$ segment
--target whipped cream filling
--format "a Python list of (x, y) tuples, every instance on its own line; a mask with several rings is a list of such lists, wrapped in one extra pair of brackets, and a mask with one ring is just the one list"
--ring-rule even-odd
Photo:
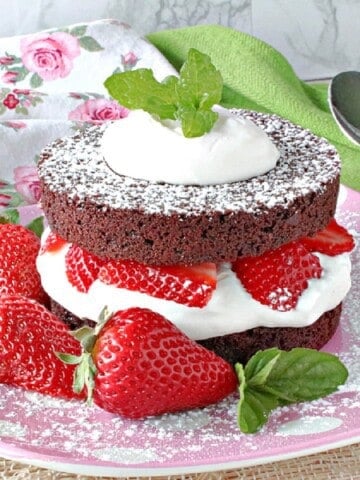
[(248, 179), (265, 173), (274, 168), (280, 155), (278, 150), (264, 131), (250, 120), (232, 114), (224, 108), (217, 106), (213, 109), (218, 112), (219, 117), (212, 130), (203, 136), (192, 138), (183, 137), (180, 122), (173, 120), (158, 121), (147, 112), (140, 110), (131, 111), (127, 117), (112, 123), (107, 127), (102, 138), (101, 146), (104, 159), (112, 171), (118, 174), (154, 182), (189, 185), (207, 185), (227, 183)]
[[(46, 252), (37, 257), (37, 266), (44, 288), (51, 298), (78, 317), (96, 321), (103, 307), (107, 306), (112, 312), (134, 306), (148, 308), (163, 315), (191, 338), (199, 340), (243, 331), (260, 326), (269, 327), (304, 327), (313, 323), (325, 312), (334, 308), (343, 300), (351, 286), (350, 274), (351, 270), (350, 255), (346, 253), (332, 257), (317, 253), (323, 270), (321, 278), (310, 280), (308, 288), (302, 293), (295, 309), (285, 312), (276, 311), (254, 300), (244, 288), (228, 263), (221, 264), (218, 269), (217, 287), (210, 301), (204, 308), (190, 307), (171, 301), (159, 299), (145, 294), (107, 285), (98, 280), (93, 283), (87, 293), (81, 293), (68, 282), (65, 269), (65, 256), (70, 244), (66, 244), (63, 248), (54, 253)], [(48, 232), (44, 232), (43, 239), (44, 241)]]

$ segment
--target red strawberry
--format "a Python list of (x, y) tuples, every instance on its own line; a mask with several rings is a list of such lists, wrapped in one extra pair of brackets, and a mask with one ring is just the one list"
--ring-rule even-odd
[(96, 371), (95, 375), (94, 398), (95, 403), (106, 410), (130, 418), (139, 418), (164, 413), (205, 406), (221, 400), (236, 390), (237, 380), (233, 368), (224, 360), (187, 337), (170, 322), (159, 314), (143, 308), (132, 308), (115, 313), (100, 331), (93, 350), (92, 356)]
[(97, 278), (101, 266), (105, 264), (107, 261), (90, 253), (76, 245), (71, 245), (65, 256), (66, 270), (66, 274), (69, 282), (81, 292), (87, 292), (92, 284)]
[(37, 236), (31, 231), (20, 225), (8, 224), (0, 224), (0, 296), (4, 294), (19, 294), (36, 300), (42, 303), (46, 303), (48, 298), (41, 285), (40, 277), (36, 268), (36, 258), (38, 254), (40, 246), (40, 242)]
[(142, 264), (131, 260), (111, 260), (100, 269), (99, 278), (102, 282), (121, 288), (137, 291), (148, 294), (155, 297), (173, 301), (193, 307), (202, 307), (206, 305), (210, 299), (213, 291), (216, 287), (216, 266), (212, 263), (207, 263), (191, 266), (173, 265), (175, 266), (155, 266)]
[(67, 398), (84, 398), (84, 393), (75, 394), (72, 388), (73, 382), (74, 366), (65, 364), (55, 355), (55, 351), (65, 351), (78, 356), (81, 352), (80, 343), (71, 335), (67, 326), (50, 312), (42, 305), (33, 300), (17, 295), (3, 295), (0, 299), (0, 382), (51, 395)]
[(322, 270), (319, 260), (316, 256), (308, 252), (301, 242), (292, 242), (257, 257), (247, 257), (236, 260), (233, 264), (233, 269), (242, 283), (244, 287), (252, 296), (257, 301), (279, 311), (287, 311), (295, 308), (301, 293), (307, 288), (309, 279), (316, 278), (320, 278)]
[(330, 256), (334, 256), (342, 253), (349, 252), (354, 248), (355, 244), (353, 237), (346, 229), (337, 223), (335, 219), (332, 219), (325, 229), (321, 230), (314, 237), (306, 237), (301, 240), (307, 249), (312, 252), (314, 251), (325, 254)]
[(67, 242), (61, 237), (56, 233), (51, 231), (48, 235), (40, 250), (40, 254), (44, 254), (45, 252), (49, 252), (54, 253), (58, 251), (64, 246), (65, 246)]

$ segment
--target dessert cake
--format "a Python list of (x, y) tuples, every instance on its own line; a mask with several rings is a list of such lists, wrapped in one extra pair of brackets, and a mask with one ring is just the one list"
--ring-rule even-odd
[[(58, 140), (43, 150), (39, 163), (39, 174), (42, 191), (42, 206), (50, 228), (43, 235), (43, 246), (37, 262), (43, 285), (52, 300), (53, 311), (71, 325), (79, 325), (79, 321), (95, 321), (105, 304), (113, 311), (134, 306), (146, 307), (161, 313), (189, 336), (231, 362), (244, 361), (258, 350), (274, 346), (284, 349), (300, 346), (319, 349), (333, 336), (339, 321), (342, 301), (350, 287), (350, 262), (348, 253), (326, 254), (307, 249), (304, 239), (315, 236), (333, 221), (339, 185), (340, 161), (335, 149), (325, 140), (277, 116), (235, 109), (230, 116), (249, 120), (265, 133), (280, 153), (275, 166), (266, 172), (249, 178), (209, 185), (179, 184), (137, 178), (114, 171), (104, 157), (103, 138), (111, 125), (94, 126), (71, 137)], [(242, 281), (241, 272), (251, 258), (260, 263), (274, 252), (286, 261), (287, 255), (293, 260), (292, 252), (300, 249), (306, 262), (306, 278), (301, 279), (302, 291), (293, 292), (290, 286), (278, 286), (273, 303), (270, 296), (264, 301), (249, 293), (246, 279)], [(119, 137), (119, 157), (123, 154)], [(275, 257), (272, 261), (275, 266), (279, 257)], [(253, 277), (251, 267), (248, 276)]]

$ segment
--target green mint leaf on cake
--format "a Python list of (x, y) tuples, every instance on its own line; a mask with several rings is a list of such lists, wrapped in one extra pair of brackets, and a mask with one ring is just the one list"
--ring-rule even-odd
[(185, 137), (196, 137), (201, 136), (205, 133), (209, 132), (216, 121), (218, 117), (218, 114), (210, 110), (198, 110), (192, 106), (180, 106), (177, 112), (177, 118), (181, 121), (182, 129), (183, 133)]
[(318, 399), (333, 393), (346, 381), (348, 374), (347, 369), (335, 355), (311, 349), (301, 348), (295, 348), (290, 351), (283, 351), (276, 348), (257, 352), (248, 362), (244, 369), (241, 364), (236, 364), (235, 369), (238, 376), (240, 398), (238, 406), (238, 423), (240, 430), (244, 433), (255, 433), (266, 423), (272, 410), (280, 406)]
[(187, 59), (180, 71), (180, 77), (176, 89), (180, 105), (193, 106), (200, 110), (210, 109), (214, 104), (219, 103), (221, 99), (223, 83), (221, 75), (211, 62), (210, 57), (194, 49), (190, 49), (188, 53)]
[(208, 56), (194, 49), (190, 49), (186, 61), (181, 69), (179, 78), (172, 76), (165, 78), (162, 82), (158, 82), (150, 69), (140, 69), (112, 74), (104, 83), (110, 95), (122, 105), (131, 109), (142, 109), (162, 120), (166, 119), (177, 120), (181, 122), (182, 130), (185, 137), (197, 137), (209, 132), (218, 118), (218, 114), (212, 111), (212, 106), (220, 102), (223, 86), (221, 74), (212, 64)]
[(124, 106), (131, 109), (141, 109), (153, 114), (158, 115), (160, 119), (174, 119), (176, 110), (176, 98), (175, 87), (178, 80), (176, 77), (168, 77), (161, 83), (154, 78), (153, 72), (149, 69), (137, 69), (139, 70), (128, 71), (114, 74), (106, 80), (104, 85), (108, 90), (111, 96), (117, 100)]

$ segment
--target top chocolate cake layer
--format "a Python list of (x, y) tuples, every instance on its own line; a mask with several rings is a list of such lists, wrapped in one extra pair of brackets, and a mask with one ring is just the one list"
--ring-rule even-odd
[[(162, 264), (233, 260), (239, 256), (256, 255), (302, 236), (312, 234), (324, 227), (334, 214), (339, 183), (340, 161), (335, 149), (325, 140), (298, 126), (277, 116), (239, 110), (233, 113), (246, 117), (265, 130), (280, 151), (280, 158), (275, 168), (265, 174), (244, 181), (208, 186), (159, 184), (115, 174), (107, 165), (102, 155), (100, 141), (106, 125), (92, 127), (82, 133), (53, 142), (42, 153), (39, 163), (39, 174), (42, 186), (42, 206), (52, 229), (71, 242), (76, 243), (98, 255), (115, 258), (132, 258), (145, 263)], [(119, 138), (119, 156), (127, 153), (121, 151), (121, 138)]]

